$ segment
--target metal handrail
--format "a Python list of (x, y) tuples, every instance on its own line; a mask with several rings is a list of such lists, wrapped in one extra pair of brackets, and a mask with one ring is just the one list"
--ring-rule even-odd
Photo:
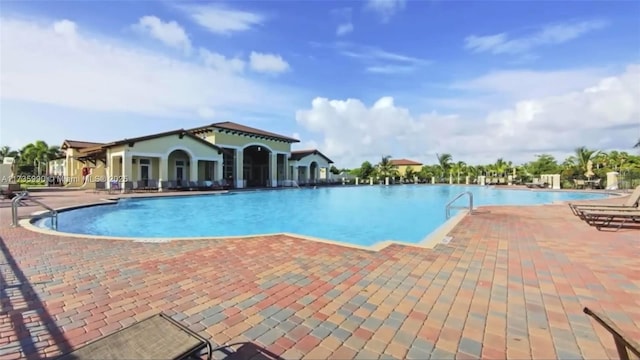
[(451, 206), (455, 201), (459, 199), (465, 195), (469, 195), (469, 203), (468, 207), (469, 213), (472, 213), (473, 209), (473, 195), (470, 191), (466, 191), (459, 194), (450, 201), (447, 204), (445, 208), (446, 214), (446, 219), (449, 219), (451, 215), (450, 212), (451, 208), (455, 208)]
[[(18, 224), (18, 207), (21, 201), (29, 197), (29, 194), (26, 190), (12, 199), (12, 226), (17, 228)], [(29, 198), (30, 201), (35, 203), (39, 205), (48, 211), (48, 214), (51, 219), (51, 226), (53, 230), (57, 230), (58, 224), (58, 212), (54, 209), (38, 200), (31, 198)]]

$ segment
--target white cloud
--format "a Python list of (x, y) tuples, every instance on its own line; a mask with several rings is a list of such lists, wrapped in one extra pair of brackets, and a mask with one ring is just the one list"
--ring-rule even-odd
[(206, 49), (200, 48), (200, 55), (206, 65), (211, 67), (222, 72), (235, 73), (242, 73), (245, 68), (246, 62), (238, 57), (230, 58), (218, 53), (212, 52)]
[(134, 29), (155, 39), (160, 41), (168, 46), (181, 49), (187, 53), (191, 50), (191, 42), (187, 33), (176, 21), (164, 22), (159, 18), (155, 16), (145, 16), (140, 18), (137, 24), (133, 25)]
[(582, 89), (593, 84), (608, 74), (607, 69), (592, 68), (576, 69), (550, 71), (517, 70), (493, 71), (480, 77), (469, 80), (454, 82), (450, 87), (454, 89), (508, 96), (509, 100), (515, 100), (557, 95)]
[[(297, 122), (307, 130), (320, 135), (319, 148), (341, 166), (358, 166), (363, 160), (378, 161), (380, 156), (387, 154), (400, 157), (408, 157), (428, 163), (435, 163), (435, 153), (451, 152), (455, 159), (470, 162), (492, 162), (500, 156), (516, 162), (531, 160), (535, 154), (546, 152), (563, 155), (572, 151), (576, 146), (615, 148), (623, 144), (633, 144), (640, 129), (640, 64), (629, 66), (623, 73), (596, 81), (589, 87), (559, 95), (541, 97), (517, 102), (510, 107), (491, 111), (484, 116), (461, 116), (453, 114), (446, 115), (435, 113), (417, 115), (404, 108), (395, 105), (393, 98), (384, 97), (369, 107), (357, 99), (340, 100), (314, 99), (309, 109), (299, 110), (296, 115)], [(607, 144), (601, 140), (610, 138)]]
[(410, 72), (416, 70), (421, 67), (431, 63), (431, 61), (407, 55), (389, 51), (376, 47), (356, 44), (348, 42), (338, 42), (329, 45), (315, 44), (312, 45), (321, 47), (324, 46), (337, 50), (341, 55), (355, 59), (361, 62), (365, 65), (365, 70), (372, 73), (386, 74), (402, 72)]
[[(214, 109), (219, 113), (227, 111), (248, 111), (255, 107), (265, 112), (288, 109), (291, 105), (292, 90), (273, 84), (268, 84), (240, 76), (232, 72), (201, 64), (178, 60), (111, 39), (77, 32), (76, 27), (72, 22), (59, 22), (55, 25), (0, 18), (2, 28), (0, 46), (2, 57), (2, 76), (0, 80), (1, 95), (3, 100), (16, 100), (57, 105), (78, 109), (98, 111), (114, 111), (159, 116), (196, 116), (204, 106)], [(74, 35), (73, 45), (67, 41), (69, 33)], [(231, 60), (231, 70), (241, 67)], [(274, 86), (280, 90), (274, 92)], [(266, 104), (264, 98), (270, 98)]]
[(77, 27), (75, 23), (69, 20), (64, 20), (58, 21), (54, 23), (53, 28), (56, 33), (66, 36), (76, 36), (77, 32)]
[(525, 53), (536, 47), (547, 45), (561, 44), (575, 39), (590, 32), (601, 29), (607, 26), (607, 22), (600, 20), (593, 20), (589, 21), (553, 24), (544, 26), (536, 32), (519, 37), (510, 38), (508, 34), (504, 33), (483, 36), (471, 35), (465, 38), (465, 48), (475, 52), (489, 52), (495, 54), (516, 54)]
[(371, 66), (366, 68), (366, 72), (381, 74), (392, 74), (409, 73), (416, 69), (412, 66), (392, 65), (383, 65), (381, 66)]
[(353, 32), (354, 28), (353, 24), (350, 22), (347, 23), (339, 24), (336, 30), (336, 35), (338, 36), (342, 36), (347, 34)]
[(290, 70), (290, 65), (279, 55), (254, 52), (251, 52), (250, 57), (250, 66), (253, 71), (263, 73), (273, 73), (275, 74), (284, 72)]
[(265, 17), (261, 14), (245, 11), (232, 9), (218, 4), (209, 4), (205, 5), (198, 5), (180, 6), (180, 8), (188, 14), (195, 22), (211, 32), (217, 34), (222, 34), (227, 35), (235, 32), (246, 31), (258, 25), (260, 25), (265, 21)]
[(405, 0), (367, 0), (366, 8), (375, 12), (380, 16), (382, 22), (388, 22), (391, 18), (391, 17), (405, 8), (406, 2)]

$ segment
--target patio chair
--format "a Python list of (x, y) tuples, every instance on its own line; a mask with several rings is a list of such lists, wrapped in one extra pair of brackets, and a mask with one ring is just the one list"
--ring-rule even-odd
[(581, 217), (583, 211), (594, 211), (621, 210), (637, 210), (640, 203), (640, 186), (638, 186), (626, 200), (623, 204), (591, 203), (593, 204), (575, 204), (569, 203), (570, 208), (574, 215)]
[(149, 191), (157, 191), (159, 190), (158, 181), (154, 179), (148, 179), (146, 189)]
[(204, 338), (173, 319), (164, 313), (159, 313), (125, 328), (94, 341), (58, 358), (59, 360), (110, 359), (182, 359), (199, 358), (205, 350), (207, 359), (211, 359), (213, 350), (210, 342)]
[[(606, 227), (615, 227), (617, 232), (627, 221), (637, 222), (640, 223), (640, 210), (615, 210), (600, 210), (592, 211), (584, 210), (582, 213), (581, 218), (590, 225), (595, 227), (599, 230)], [(617, 224), (617, 227), (613, 224)]]
[(99, 181), (95, 183), (95, 186), (94, 193), (98, 193), (103, 191), (107, 191), (106, 182), (102, 181)]

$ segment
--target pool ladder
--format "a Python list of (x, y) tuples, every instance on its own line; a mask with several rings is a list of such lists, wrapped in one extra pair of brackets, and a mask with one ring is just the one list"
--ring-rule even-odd
[[(445, 208), (446, 214), (446, 219), (449, 219), (451, 216), (451, 209), (463, 209), (468, 208), (469, 214), (471, 214), (473, 210), (473, 195), (470, 191), (466, 191), (461, 193), (456, 196), (450, 201), (447, 204)], [(468, 195), (469, 196), (469, 200), (468, 207), (458, 207), (452, 206), (454, 202), (464, 196), (464, 195)]]
[[(29, 194), (26, 190), (12, 199), (11, 210), (12, 208), (12, 222), (11, 226), (15, 227), (19, 226), (18, 208), (20, 205), (21, 201), (29, 197)], [(51, 218), (51, 227), (53, 230), (57, 230), (58, 224), (58, 213), (56, 210), (41, 202), (32, 198), (29, 198), (30, 201), (35, 203), (39, 205), (48, 211), (47, 215)], [(44, 214), (40, 214), (40, 216)]]

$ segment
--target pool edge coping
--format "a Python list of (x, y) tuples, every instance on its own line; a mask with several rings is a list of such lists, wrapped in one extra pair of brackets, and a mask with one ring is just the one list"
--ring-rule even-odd
[[(93, 239), (117, 241), (126, 241), (144, 243), (167, 243), (179, 241), (194, 241), (236, 239), (245, 238), (250, 239), (264, 237), (285, 236), (298, 239), (312, 241), (362, 250), (378, 252), (394, 245), (416, 247), (424, 249), (432, 249), (439, 244), (446, 244), (450, 242), (449, 234), (462, 220), (466, 216), (483, 207), (499, 206), (501, 205), (482, 205), (473, 209), (471, 213), (467, 210), (462, 210), (439, 226), (417, 243), (412, 243), (396, 240), (382, 240), (368, 246), (351, 244), (337, 240), (328, 239), (300, 234), (286, 232), (259, 234), (224, 236), (187, 237), (122, 237), (71, 233), (43, 228), (34, 225), (35, 221), (39, 220), (50, 211), (44, 210), (31, 213), (29, 218), (21, 219), (17, 222), (20, 226), (30, 231), (47, 235), (84, 239)], [(57, 212), (97, 206), (113, 205), (124, 199), (139, 199), (159, 198), (161, 197), (153, 196), (130, 197), (126, 196), (103, 198), (99, 201), (56, 208)], [(543, 204), (521, 205), (508, 205), (511, 206), (538, 206), (567, 204), (572, 201), (561, 200)], [(594, 192), (612, 196), (623, 196), (629, 194), (623, 193), (609, 193), (604, 192)], [(540, 191), (555, 191), (545, 189)], [(191, 194), (195, 195), (206, 195), (204, 194)]]
[[(166, 243), (182, 241), (194, 241), (236, 239), (245, 238), (250, 239), (264, 237), (284, 236), (304, 240), (368, 251), (378, 252), (393, 245), (408, 246), (426, 249), (432, 249), (443, 241), (447, 236), (469, 212), (464, 209), (439, 226), (417, 243), (412, 243), (396, 240), (383, 240), (368, 246), (352, 244), (346, 242), (294, 233), (285, 232), (245, 235), (223, 236), (185, 237), (124, 237), (70, 233), (35, 226), (34, 222), (44, 218), (50, 211), (42, 210), (31, 213), (29, 218), (19, 219), (19, 225), (29, 231), (47, 235), (87, 240), (91, 239), (117, 241), (126, 241), (142, 243)], [(55, 208), (57, 212), (67, 211), (96, 206), (116, 205), (120, 199), (128, 199), (128, 197), (121, 198), (105, 198), (100, 201)]]

